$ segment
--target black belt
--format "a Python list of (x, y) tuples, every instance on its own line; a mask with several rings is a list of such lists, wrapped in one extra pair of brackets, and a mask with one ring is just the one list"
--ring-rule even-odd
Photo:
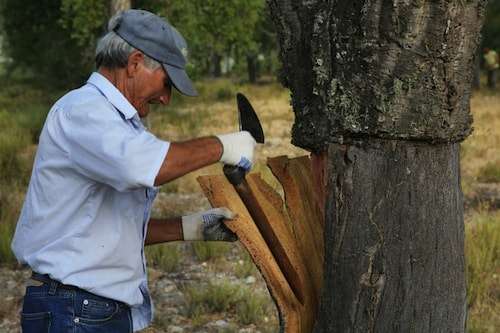
[(57, 288), (60, 288), (68, 290), (82, 290), (82, 289), (72, 285), (67, 285), (60, 283), (60, 282), (49, 277), (49, 275), (32, 272), (31, 279), (47, 284), (51, 285)]

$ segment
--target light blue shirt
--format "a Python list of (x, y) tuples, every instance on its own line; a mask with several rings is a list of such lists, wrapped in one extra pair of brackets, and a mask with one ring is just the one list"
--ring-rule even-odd
[(29, 265), (33, 270), (66, 284), (77, 286), (92, 293), (129, 304), (132, 308), (134, 331), (147, 327), (152, 320), (153, 310), (147, 284), (144, 244), (151, 207), (157, 192), (153, 182), (169, 149), (169, 143), (158, 139), (144, 128), (135, 109), (119, 91), (102, 75), (93, 72), (86, 85), (70, 92), (57, 101), (48, 114), (40, 139), (27, 194), (12, 243), (12, 249), (20, 263)]

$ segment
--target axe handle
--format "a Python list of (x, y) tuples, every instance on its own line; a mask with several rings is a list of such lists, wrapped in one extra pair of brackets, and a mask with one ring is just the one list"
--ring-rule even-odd
[[(232, 183), (235, 189), (244, 203), (256, 225), (264, 239), (273, 256), (295, 295), (301, 304), (304, 304), (304, 297), (302, 285), (299, 275), (291, 263), (286, 251), (279, 240), (278, 235), (276, 235), (259, 203), (256, 199), (245, 178), (243, 177), (241, 181), (237, 184)], [(226, 177), (231, 181), (226, 173)]]
[(223, 166), (223, 170), (224, 174), (230, 183), (234, 186), (236, 186), (242, 182), (245, 178), (246, 173), (245, 169), (242, 168), (237, 166), (227, 165), (227, 164)]

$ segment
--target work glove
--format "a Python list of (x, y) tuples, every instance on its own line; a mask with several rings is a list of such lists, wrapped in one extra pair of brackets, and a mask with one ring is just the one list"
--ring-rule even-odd
[(234, 242), (238, 239), (235, 233), (234, 233), (225, 226), (223, 220), (226, 219), (232, 219), (237, 216), (231, 211), (224, 207), (219, 208), (215, 208), (207, 211), (185, 216), (182, 217), (183, 236), (184, 240), (224, 241)]
[(256, 145), (256, 141), (248, 131), (241, 131), (233, 133), (220, 135), (216, 136), (222, 144), (223, 148), (223, 153), (220, 159), (221, 163), (237, 166), (242, 168), (247, 172), (251, 169), (253, 161), (254, 151)]

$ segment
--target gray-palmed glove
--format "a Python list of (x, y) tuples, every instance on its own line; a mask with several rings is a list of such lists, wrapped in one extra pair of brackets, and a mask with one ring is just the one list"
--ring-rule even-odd
[(235, 233), (234, 233), (225, 226), (223, 220), (226, 219), (233, 219), (236, 215), (228, 209), (224, 207), (215, 208), (202, 212), (182, 217), (183, 238), (187, 241), (193, 240), (216, 241), (228, 241), (233, 242), (238, 239)]

